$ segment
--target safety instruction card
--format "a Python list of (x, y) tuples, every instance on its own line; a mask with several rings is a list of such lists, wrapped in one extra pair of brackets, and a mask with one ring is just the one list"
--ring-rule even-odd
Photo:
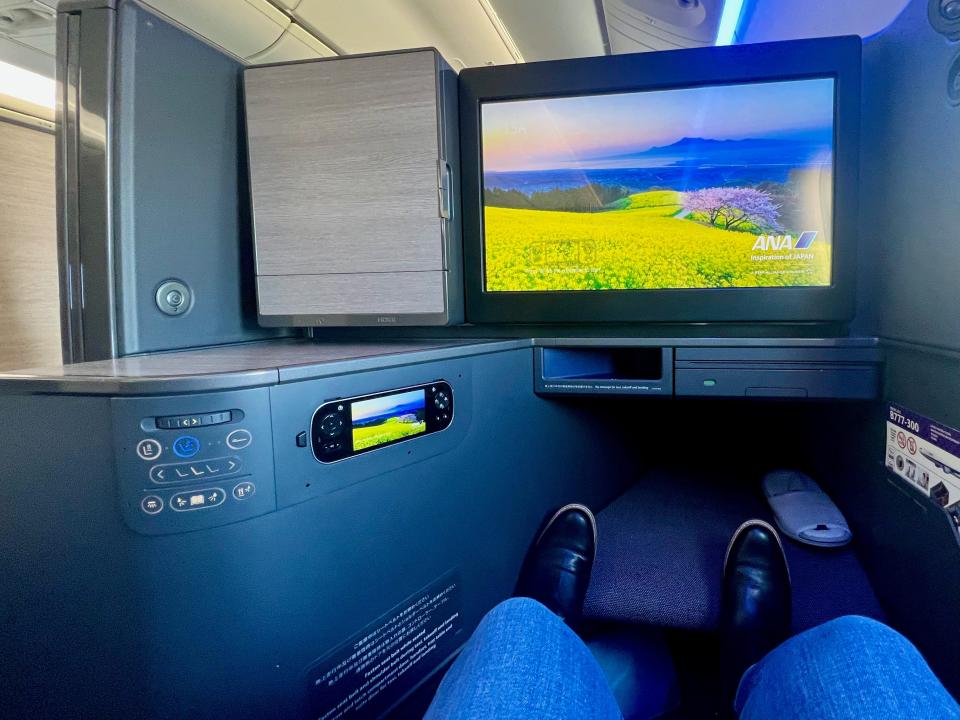
[(886, 463), (887, 467), (948, 512), (956, 526), (960, 530), (960, 430), (943, 425), (897, 405), (889, 404), (886, 426)]

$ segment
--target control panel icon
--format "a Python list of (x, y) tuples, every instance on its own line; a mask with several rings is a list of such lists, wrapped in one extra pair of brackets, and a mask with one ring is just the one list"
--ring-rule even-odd
[(173, 451), (178, 457), (185, 458), (190, 458), (196, 455), (200, 450), (200, 442), (196, 437), (189, 435), (184, 435), (177, 438), (173, 444)]
[(162, 446), (156, 439), (144, 439), (139, 442), (136, 448), (137, 455), (142, 459), (146, 461), (151, 461), (159, 458), (162, 453)]
[(320, 429), (323, 434), (328, 437), (334, 437), (340, 434), (344, 426), (344, 419), (339, 413), (329, 413), (322, 418), (320, 425)]
[(247, 429), (237, 429), (228, 434), (226, 438), (226, 443), (228, 447), (234, 450), (240, 450), (249, 446), (252, 441), (252, 435)]
[(225, 498), (224, 491), (219, 488), (206, 488), (208, 489), (195, 490), (179, 493), (171, 497), (170, 502), (171, 508), (176, 511), (185, 511), (213, 507), (222, 504)]
[(148, 495), (141, 500), (141, 508), (143, 512), (149, 515), (154, 515), (160, 513), (163, 509), (163, 501), (160, 497), (153, 495)]
[(238, 483), (233, 489), (233, 496), (238, 500), (244, 500), (255, 493), (255, 484), (249, 481)]

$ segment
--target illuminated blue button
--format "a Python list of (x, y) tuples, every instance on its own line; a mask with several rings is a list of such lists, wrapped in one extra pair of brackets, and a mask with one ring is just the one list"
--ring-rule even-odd
[(181, 458), (190, 458), (196, 455), (200, 449), (200, 441), (194, 436), (185, 435), (178, 438), (173, 444), (173, 450), (176, 455)]

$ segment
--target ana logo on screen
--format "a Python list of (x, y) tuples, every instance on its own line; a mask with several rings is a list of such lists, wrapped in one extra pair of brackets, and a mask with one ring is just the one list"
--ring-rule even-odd
[(796, 240), (790, 235), (760, 235), (753, 246), (753, 250), (773, 251), (794, 250), (808, 250), (818, 235), (817, 231), (804, 231)]

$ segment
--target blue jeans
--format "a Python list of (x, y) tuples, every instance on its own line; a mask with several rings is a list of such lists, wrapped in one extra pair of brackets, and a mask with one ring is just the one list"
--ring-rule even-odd
[[(789, 639), (745, 673), (737, 693), (736, 709), (742, 720), (889, 720), (895, 718), (960, 719), (960, 709), (910, 642), (887, 626), (869, 619), (851, 616), (835, 620)], [(424, 720), (573, 720), (578, 719), (617, 720), (622, 716), (600, 667), (579, 637), (540, 603), (523, 597), (505, 601), (488, 613), (445, 676)]]

